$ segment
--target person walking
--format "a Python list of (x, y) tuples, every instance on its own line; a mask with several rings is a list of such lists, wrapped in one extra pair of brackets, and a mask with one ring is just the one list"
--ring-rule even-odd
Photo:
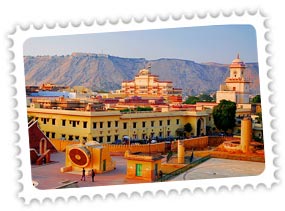
[(92, 173), (91, 174), (92, 178), (92, 182), (94, 182), (95, 172), (92, 168)]
[(86, 180), (85, 171), (85, 169), (83, 167), (82, 173), (81, 182), (82, 180), (85, 181)]
[(159, 177), (161, 182), (162, 182), (162, 179), (163, 173), (160, 169), (159, 173)]

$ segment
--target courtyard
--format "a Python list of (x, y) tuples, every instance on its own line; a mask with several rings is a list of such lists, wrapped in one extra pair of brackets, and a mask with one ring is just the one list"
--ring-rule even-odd
[[(81, 172), (75, 172), (61, 173), (60, 168), (65, 164), (65, 153), (61, 152), (51, 154), (51, 163), (38, 166), (39, 165), (32, 165), (32, 179), (38, 189), (51, 189), (60, 188), (67, 184), (71, 184), (67, 187), (88, 187), (97, 186), (118, 185), (129, 184), (146, 183), (148, 182), (143, 180), (127, 179), (126, 176), (126, 161), (123, 156), (112, 156), (112, 158), (116, 163), (116, 169), (112, 171), (101, 174), (96, 174), (94, 183), (92, 181), (91, 176), (87, 175), (86, 177), (86, 181), (81, 181)], [(204, 162), (173, 178), (168, 181), (177, 181), (190, 180), (205, 179), (220, 178), (231, 177), (252, 176), (261, 174), (265, 168), (265, 164), (261, 162), (255, 162), (234, 160), (226, 159), (212, 158)], [(164, 158), (162, 162), (167, 162)]]

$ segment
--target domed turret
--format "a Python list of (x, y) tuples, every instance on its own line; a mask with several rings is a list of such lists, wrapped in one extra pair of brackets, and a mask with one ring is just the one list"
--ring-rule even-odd
[(142, 69), (139, 71), (139, 75), (149, 75), (150, 73), (149, 69)]
[(239, 54), (237, 54), (237, 58), (233, 60), (230, 66), (230, 68), (238, 68), (242, 67), (245, 68), (246, 66), (242, 60), (240, 59)]

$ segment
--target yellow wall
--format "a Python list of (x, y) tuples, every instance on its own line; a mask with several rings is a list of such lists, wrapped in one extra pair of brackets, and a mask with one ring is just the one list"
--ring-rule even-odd
[[(130, 150), (133, 153), (138, 152), (147, 153), (151, 152), (152, 153), (165, 153), (165, 142), (162, 142), (154, 144), (149, 144), (139, 145), (133, 144), (129, 146), (130, 145), (124, 145), (106, 144), (102, 144), (103, 147), (108, 149), (109, 152), (114, 153), (125, 153), (126, 150)], [(78, 144), (78, 142), (73, 141), (55, 140), (51, 140), (51, 141), (54, 145), (58, 151), (65, 151), (67, 146), (70, 145)]]
[[(72, 144), (74, 145), (70, 145), (66, 146), (66, 154), (65, 165), (61, 170), (62, 172), (71, 171), (82, 171), (83, 168), (85, 168), (87, 174), (91, 173), (92, 168), (97, 173), (102, 173), (106, 171), (110, 171), (115, 169), (115, 163), (111, 158), (108, 148), (104, 147), (96, 147), (100, 145), (95, 143), (95, 147), (86, 145), (78, 144)], [(77, 149), (81, 150), (83, 149), (87, 151), (89, 156), (86, 162), (84, 162), (84, 165), (79, 165), (73, 162), (71, 158), (69, 152), (73, 149)], [(80, 159), (80, 157), (77, 158)], [(105, 161), (105, 166), (104, 164)]]
[[(157, 173), (158, 171), (158, 174), (161, 169), (161, 160), (154, 161), (150, 161), (134, 160), (128, 159), (127, 162), (127, 168), (126, 177), (132, 179), (138, 179), (150, 181), (154, 181), (156, 178), (154, 171), (156, 163), (158, 166), (158, 168)], [(142, 164), (142, 175), (140, 176), (136, 176), (136, 164)]]
[[(60, 110), (50, 109), (28, 108), (28, 116), (31, 116), (38, 120), (40, 129), (51, 139), (64, 140), (63, 135), (65, 135), (65, 140), (75, 141), (79, 141), (84, 139), (89, 140), (95, 140), (101, 143), (110, 143), (115, 141), (115, 139), (122, 139), (124, 135), (136, 139), (143, 139), (143, 135), (149, 138), (151, 134), (165, 138), (169, 134), (175, 137), (177, 128), (183, 128), (186, 123), (190, 122), (193, 129), (192, 131), (193, 135), (197, 135), (196, 127), (198, 119), (202, 119), (203, 125), (201, 133), (206, 133), (206, 117), (209, 115), (205, 112), (181, 111), (159, 112), (150, 112), (126, 113), (122, 114), (118, 111), (110, 111), (94, 112), (80, 111)], [(63, 120), (65, 120), (65, 127), (63, 124)], [(136, 123), (136, 128), (134, 128), (134, 123)], [(103, 124), (101, 129), (100, 122)], [(124, 128), (124, 123), (126, 124), (126, 128)], [(96, 128), (94, 128), (94, 124), (96, 124)], [(107, 123), (110, 122), (110, 127)], [(115, 125), (116, 121), (118, 125)], [(143, 121), (145, 124), (143, 127)], [(152, 127), (152, 121), (154, 124)]]

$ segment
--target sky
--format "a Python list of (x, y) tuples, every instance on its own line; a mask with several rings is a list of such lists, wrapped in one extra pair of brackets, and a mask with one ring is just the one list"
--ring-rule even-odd
[(253, 26), (249, 25), (222, 25), (218, 26), (207, 26), (169, 29), (162, 29), (120, 32), (113, 32), (92, 34), (59, 36), (49, 37), (37, 37), (28, 39), (23, 45), (24, 56), (53, 55), (69, 55), (74, 52), (89, 53), (102, 53), (120, 57), (131, 58), (145, 58), (148, 60), (153, 60), (161, 58), (173, 58), (191, 60), (199, 63), (208, 62), (215, 62), (225, 64), (229, 64), (239, 54), (241, 59), (245, 62), (258, 62), (257, 49), (256, 32)]

